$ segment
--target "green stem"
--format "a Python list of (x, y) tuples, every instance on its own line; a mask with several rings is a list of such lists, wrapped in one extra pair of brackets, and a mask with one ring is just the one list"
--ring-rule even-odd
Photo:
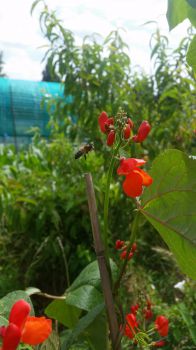
[(110, 163), (108, 172), (107, 177), (106, 189), (105, 193), (104, 206), (104, 231), (103, 235), (105, 252), (106, 260), (109, 261), (108, 242), (108, 220), (109, 202), (109, 196), (110, 186), (113, 170), (116, 158), (115, 160), (115, 158), (121, 145), (122, 142), (121, 139), (114, 150)]
[(127, 259), (130, 252), (132, 246), (136, 239), (137, 231), (138, 233), (138, 228), (140, 213), (138, 210), (137, 212), (133, 222), (130, 239), (129, 243), (127, 247), (127, 253), (124, 261), (120, 271), (117, 279), (114, 286), (114, 295), (116, 295), (118, 294), (118, 290), (120, 286), (121, 280), (125, 272), (128, 261), (128, 259)]

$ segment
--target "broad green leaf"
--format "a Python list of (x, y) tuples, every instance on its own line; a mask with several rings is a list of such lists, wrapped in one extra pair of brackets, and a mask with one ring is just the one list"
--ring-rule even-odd
[(66, 295), (66, 303), (70, 305), (74, 305), (74, 306), (84, 310), (90, 311), (91, 309), (102, 302), (103, 302), (103, 298), (101, 293), (93, 286), (89, 285), (83, 285), (78, 288), (71, 291)]
[(85, 333), (89, 343), (91, 344), (91, 348), (95, 350), (100, 350), (107, 349), (108, 336), (106, 318), (104, 313), (101, 313), (90, 325), (86, 330)]
[[(85, 267), (72, 284), (68, 290), (68, 291), (72, 291), (80, 286), (89, 285), (96, 287), (100, 287), (100, 282), (101, 284), (99, 269), (97, 261), (94, 261)], [(115, 263), (111, 260), (110, 261), (110, 262), (113, 278), (116, 279), (117, 275), (117, 267)]]
[(98, 305), (93, 309), (86, 315), (80, 319), (78, 323), (71, 333), (62, 344), (61, 350), (66, 350), (70, 348), (71, 346), (82, 333), (87, 329), (103, 310), (104, 309), (104, 305), (103, 303), (99, 305)]
[(14, 303), (19, 300), (22, 299), (26, 300), (31, 306), (31, 315), (34, 315), (34, 311), (33, 306), (31, 300), (26, 292), (22, 291), (23, 290), (19, 290), (7, 294), (6, 296), (1, 299), (0, 300), (0, 311), (2, 316), (8, 319), (10, 311)]
[(195, 35), (192, 40), (189, 46), (186, 58), (187, 58), (187, 62), (193, 69), (196, 74), (196, 35)]
[(192, 8), (191, 6), (187, 6), (188, 8), (187, 12), (187, 16), (189, 19), (192, 25), (196, 27), (196, 8)]
[(82, 311), (72, 305), (68, 305), (65, 300), (55, 300), (49, 304), (45, 310), (45, 313), (48, 317), (53, 318), (58, 321), (64, 325), (69, 328), (73, 328), (77, 324), (79, 316), (81, 312)]
[(54, 330), (50, 335), (48, 339), (42, 343), (39, 349), (40, 350), (59, 350), (60, 346), (60, 340), (58, 335)]
[(167, 20), (169, 25), (169, 29), (171, 30), (184, 20), (187, 16), (187, 8), (188, 6), (185, 0), (168, 0), (168, 5), (167, 12), (166, 17), (167, 15)]
[(191, 316), (189, 311), (184, 303), (179, 303), (178, 306), (178, 308), (182, 317), (183, 320), (187, 326), (188, 329), (191, 337), (193, 341), (194, 345), (196, 345), (196, 326), (194, 321), (192, 317)]
[(155, 227), (169, 247), (175, 256), (177, 261), (183, 272), (192, 278), (196, 278), (196, 176), (196, 160), (189, 157), (181, 151), (175, 150), (167, 150), (154, 160), (151, 173), (153, 179), (153, 183), (145, 192), (142, 199), (142, 204), (141, 211), (147, 219)]

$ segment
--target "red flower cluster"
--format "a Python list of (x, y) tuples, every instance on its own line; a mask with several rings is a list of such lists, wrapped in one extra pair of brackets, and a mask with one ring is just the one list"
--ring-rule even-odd
[(141, 166), (146, 163), (146, 161), (142, 159), (131, 158), (125, 159), (126, 158), (121, 158), (119, 168), (118, 166), (117, 173), (119, 175), (125, 175), (126, 177), (123, 183), (123, 189), (126, 195), (130, 197), (136, 197), (141, 195), (142, 194), (143, 186), (147, 186), (151, 185), (153, 180), (152, 179), (146, 172), (139, 168)]
[[(151, 309), (152, 308), (152, 304), (150, 300), (146, 298), (145, 306), (142, 306), (137, 303), (131, 306), (130, 309), (131, 313), (127, 314), (126, 317), (126, 323), (124, 333), (124, 335), (130, 338), (131, 339), (133, 339), (136, 333), (140, 331), (138, 328), (139, 323), (143, 324), (142, 318), (149, 320), (153, 317), (153, 313)], [(168, 335), (169, 326), (169, 322), (167, 318), (162, 315), (158, 315), (155, 321), (155, 325), (154, 329), (158, 332), (160, 336), (165, 337)], [(151, 343), (151, 346), (156, 347), (161, 347), (165, 345), (165, 341), (161, 339)], [(137, 320), (139, 319), (140, 321)]]
[(130, 253), (129, 253), (127, 257), (127, 246), (125, 242), (126, 241), (117, 240), (115, 244), (115, 248), (118, 250), (123, 250), (120, 255), (120, 258), (123, 260), (128, 259), (126, 260), (130, 260), (133, 256), (137, 248), (137, 247), (136, 243), (132, 243), (134, 244), (132, 245)]
[(52, 321), (43, 317), (37, 317), (29, 316), (31, 307), (25, 300), (21, 299), (16, 302), (12, 307), (9, 317), (9, 322), (8, 326), (4, 326), (0, 327), (0, 335), (2, 338), (2, 346), (0, 350), (16, 350), (20, 342), (22, 342), (31, 345), (37, 345), (45, 341), (49, 336), (52, 331)]
[[(130, 138), (132, 129), (133, 129), (134, 125), (133, 121), (129, 118), (127, 117), (125, 112), (121, 112), (117, 114), (117, 117), (108, 117), (108, 114), (104, 111), (98, 116), (98, 121), (101, 132), (107, 134), (107, 145), (111, 147), (114, 143), (116, 138), (116, 133), (118, 133), (119, 134), (121, 139), (127, 140)], [(132, 141), (138, 143), (142, 142), (145, 140), (149, 133), (151, 129), (151, 127), (148, 121), (143, 121), (140, 126), (138, 130), (137, 134), (132, 137)]]
[(137, 322), (135, 314), (131, 313), (130, 313), (126, 315), (126, 323), (124, 333), (124, 335), (131, 339), (133, 339), (135, 335), (136, 331), (137, 333), (138, 322)]

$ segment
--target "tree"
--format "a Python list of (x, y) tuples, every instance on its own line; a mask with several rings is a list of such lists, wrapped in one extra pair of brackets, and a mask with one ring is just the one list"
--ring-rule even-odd
[(0, 51), (0, 77), (5, 77), (6, 75), (7, 74), (3, 73), (3, 67), (4, 63), (3, 58), (3, 53), (4, 52)]

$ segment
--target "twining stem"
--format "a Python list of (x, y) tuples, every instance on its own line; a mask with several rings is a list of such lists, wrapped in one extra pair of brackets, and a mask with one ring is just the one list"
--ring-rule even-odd
[(114, 285), (113, 291), (115, 296), (118, 292), (118, 290), (120, 286), (121, 280), (125, 272), (128, 261), (128, 256), (130, 252), (132, 246), (136, 239), (136, 237), (138, 230), (139, 219), (140, 215), (140, 211), (138, 211), (137, 210), (136, 215), (133, 221), (131, 233), (130, 239), (129, 243), (127, 247), (127, 253), (125, 257), (125, 259), (122, 266), (117, 279)]
[(108, 172), (107, 176), (107, 180), (105, 193), (104, 206), (104, 226), (103, 235), (105, 252), (106, 260), (109, 261), (108, 242), (108, 220), (109, 202), (109, 197), (110, 185), (113, 172), (114, 165), (116, 160), (115, 158), (121, 145), (122, 142), (121, 139), (114, 150), (110, 163)]

